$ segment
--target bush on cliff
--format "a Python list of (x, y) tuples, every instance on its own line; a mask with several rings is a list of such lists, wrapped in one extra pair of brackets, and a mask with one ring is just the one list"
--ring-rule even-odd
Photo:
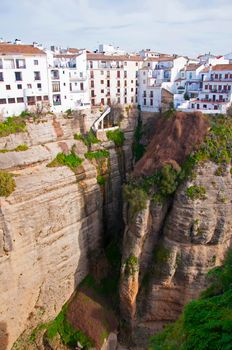
[(74, 171), (79, 165), (81, 165), (83, 160), (77, 156), (74, 152), (71, 152), (67, 155), (63, 153), (58, 153), (56, 157), (52, 162), (47, 165), (47, 167), (54, 167), (63, 166), (67, 166), (72, 170)]
[(97, 138), (92, 129), (85, 135), (79, 134), (75, 134), (74, 137), (75, 140), (79, 140), (83, 142), (88, 148), (89, 146), (90, 148), (91, 144), (96, 144), (102, 142), (98, 139)]
[(15, 181), (12, 174), (2, 171), (0, 171), (0, 196), (8, 197), (15, 189), (16, 186)]
[(25, 132), (26, 130), (26, 124), (25, 119), (19, 116), (15, 116), (11, 117), (8, 117), (5, 121), (0, 123), (0, 137), (3, 137), (20, 132)]
[(106, 134), (108, 139), (114, 142), (115, 146), (119, 147), (122, 146), (123, 146), (124, 142), (125, 139), (124, 134), (120, 129), (117, 129), (113, 131), (107, 131), (107, 133)]
[(231, 331), (232, 327), (232, 251), (230, 250), (227, 255), (223, 266), (213, 269), (208, 275), (211, 285), (201, 296), (198, 300), (193, 301), (186, 306), (182, 315), (174, 324), (167, 326), (163, 332), (151, 338), (150, 343), (150, 349), (159, 350), (212, 350), (219, 349), (227, 350), (231, 349), (232, 339), (232, 335)]
[(146, 209), (147, 199), (148, 201), (148, 196), (146, 192), (141, 188), (134, 187), (132, 184), (126, 184), (123, 189), (124, 199), (128, 202), (130, 211), (130, 214), (132, 218), (138, 213), (143, 210)]

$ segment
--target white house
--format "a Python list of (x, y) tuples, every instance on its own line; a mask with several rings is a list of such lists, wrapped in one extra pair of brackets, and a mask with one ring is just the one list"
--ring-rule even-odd
[(5, 117), (20, 113), (25, 110), (40, 108), (49, 104), (49, 89), (47, 67), (47, 60), (46, 53), (38, 48), (31, 45), (23, 45), (19, 43), (11, 44), (2, 42), (0, 45), (0, 114)]
[(142, 64), (142, 60), (140, 56), (136, 55), (131, 56), (129, 55), (108, 55), (97, 53), (87, 53), (89, 84), (91, 103), (92, 106), (101, 105), (109, 105), (113, 103), (128, 104), (137, 104), (138, 86), (137, 76), (138, 70)]
[(139, 96), (138, 100), (142, 111), (159, 112), (161, 108), (162, 102), (162, 92), (164, 88), (168, 92), (174, 95), (176, 86), (174, 81), (178, 78), (180, 70), (184, 67), (188, 59), (184, 57), (170, 56), (164, 56), (166, 57), (153, 58), (149, 58), (144, 61), (143, 67), (139, 71)]

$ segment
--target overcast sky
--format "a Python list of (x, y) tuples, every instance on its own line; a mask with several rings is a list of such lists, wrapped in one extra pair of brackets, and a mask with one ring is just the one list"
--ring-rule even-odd
[(223, 54), (232, 51), (232, 0), (0, 0), (0, 37), (8, 41), (20, 38), (26, 43), (30, 43), (34, 41), (48, 45), (52, 44), (71, 47), (96, 49), (99, 43), (111, 43), (127, 50), (138, 50), (142, 48), (149, 48), (163, 52), (193, 55), (210, 51), (217, 54)]

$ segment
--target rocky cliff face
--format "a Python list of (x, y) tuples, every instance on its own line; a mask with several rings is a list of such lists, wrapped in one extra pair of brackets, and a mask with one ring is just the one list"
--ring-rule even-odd
[[(130, 326), (132, 345), (146, 347), (150, 336), (163, 329), (164, 325), (177, 319), (181, 312), (184, 305), (190, 300), (199, 296), (199, 294), (206, 285), (205, 277), (208, 270), (221, 264), (226, 252), (232, 241), (232, 204), (231, 200), (232, 188), (231, 165), (224, 166), (223, 171), (218, 171), (218, 165), (211, 161), (205, 161), (197, 165), (194, 170), (194, 177), (181, 184), (173, 197), (160, 204), (156, 203), (149, 194), (143, 210), (141, 210), (132, 218), (127, 204), (125, 204), (124, 214), (126, 225), (124, 234), (122, 268), (120, 290), (122, 316)], [(166, 160), (172, 164), (178, 165), (178, 157), (180, 153), (172, 149), (171, 153), (163, 144), (160, 138), (161, 153), (158, 146), (153, 156), (151, 146), (148, 150), (148, 160), (145, 155), (134, 172), (139, 177), (139, 171), (151, 175), (157, 165), (150, 161), (154, 157), (165, 164)], [(189, 189), (197, 189), (203, 189), (204, 195), (194, 197), (189, 193)], [(172, 144), (174, 132), (169, 132), (168, 144)], [(180, 138), (176, 140), (178, 147), (182, 147)], [(153, 138), (153, 150), (157, 139)], [(205, 128), (205, 132), (201, 130), (203, 138), (207, 128)], [(194, 127), (198, 127), (196, 120)], [(176, 120), (171, 122), (175, 124)]]
[(0, 168), (9, 171), (15, 175), (16, 189), (8, 198), (1, 197), (0, 220), (0, 293), (1, 297), (0, 318), (0, 350), (10, 349), (13, 343), (25, 329), (33, 327), (40, 322), (45, 322), (55, 317), (63, 304), (70, 298), (76, 287), (87, 274), (93, 261), (96, 261), (102, 250), (104, 229), (103, 224), (103, 216), (107, 218), (105, 225), (109, 234), (112, 227), (117, 231), (120, 219), (121, 201), (121, 186), (123, 178), (123, 171), (130, 170), (132, 162), (131, 145), (136, 114), (132, 111), (124, 122), (126, 140), (124, 147), (125, 158), (120, 157), (112, 141), (105, 140), (99, 147), (110, 151), (110, 175), (104, 190), (97, 182), (97, 169), (93, 162), (85, 159), (76, 174), (66, 166), (50, 168), (46, 166), (56, 157), (59, 152), (66, 152), (74, 146), (79, 156), (84, 159), (84, 154), (88, 148), (80, 141), (74, 140), (73, 134), (88, 129), (89, 124), (84, 122), (81, 116), (65, 118), (61, 116), (48, 115), (35, 122), (31, 120), (27, 122), (27, 132), (8, 136), (0, 139), (0, 149), (12, 150), (21, 144), (26, 144), (30, 149), (20, 152), (0, 153)]

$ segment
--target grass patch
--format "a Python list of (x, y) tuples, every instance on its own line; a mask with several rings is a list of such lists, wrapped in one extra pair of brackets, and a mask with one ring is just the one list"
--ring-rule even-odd
[(137, 272), (139, 268), (138, 263), (138, 258), (133, 255), (130, 255), (126, 261), (125, 264), (125, 274), (128, 276), (132, 276)]
[(4, 150), (0, 150), (0, 153), (6, 153), (15, 151), (18, 152), (25, 151), (29, 149), (29, 147), (27, 145), (23, 144), (22, 144), (18, 146), (14, 149), (8, 150), (2, 149)]
[(204, 200), (206, 197), (206, 191), (204, 187), (203, 186), (199, 186), (193, 185), (194, 186), (190, 186), (186, 191), (186, 196), (192, 200), (198, 200), (196, 199)]
[(132, 184), (128, 184), (124, 185), (123, 190), (124, 200), (128, 202), (129, 206), (130, 215), (132, 218), (138, 213), (146, 208), (148, 198), (148, 194), (144, 190), (143, 188), (134, 187), (134, 185)]
[(31, 334), (30, 341), (35, 342), (37, 334), (40, 330), (46, 329), (46, 335), (49, 340), (52, 340), (58, 333), (61, 339), (64, 344), (71, 347), (71, 348), (75, 348), (78, 341), (84, 349), (90, 349), (93, 345), (92, 341), (82, 332), (75, 329), (68, 321), (66, 317), (67, 309), (67, 305), (64, 305), (61, 311), (54, 320), (46, 324), (42, 324), (36, 327)]
[(56, 157), (52, 162), (47, 165), (47, 167), (53, 167), (64, 166), (68, 166), (71, 170), (75, 171), (77, 167), (81, 165), (83, 161), (80, 157), (79, 157), (73, 152), (71, 152), (67, 155), (63, 153), (58, 153)]
[(107, 135), (108, 140), (110, 140), (114, 142), (115, 146), (119, 147), (123, 146), (125, 139), (124, 133), (119, 129), (117, 129), (113, 131), (107, 131), (106, 135)]
[(8, 136), (8, 135), (26, 131), (26, 123), (24, 119), (20, 116), (15, 116), (11, 117), (8, 117), (5, 121), (0, 123), (0, 137), (3, 137)]
[(90, 159), (88, 160), (99, 159), (104, 158), (108, 158), (110, 155), (109, 151), (105, 150), (100, 150), (98, 151), (90, 151), (86, 153), (85, 154), (85, 158)]
[(97, 175), (97, 182), (100, 186), (104, 186), (106, 182), (106, 180), (104, 176), (102, 175)]
[(98, 140), (92, 129), (85, 135), (79, 134), (75, 134), (74, 137), (75, 140), (78, 140), (83, 142), (88, 148), (93, 144), (97, 144), (101, 142), (99, 139)]
[(15, 189), (16, 185), (15, 181), (12, 174), (2, 171), (0, 171), (0, 196), (8, 197)]

